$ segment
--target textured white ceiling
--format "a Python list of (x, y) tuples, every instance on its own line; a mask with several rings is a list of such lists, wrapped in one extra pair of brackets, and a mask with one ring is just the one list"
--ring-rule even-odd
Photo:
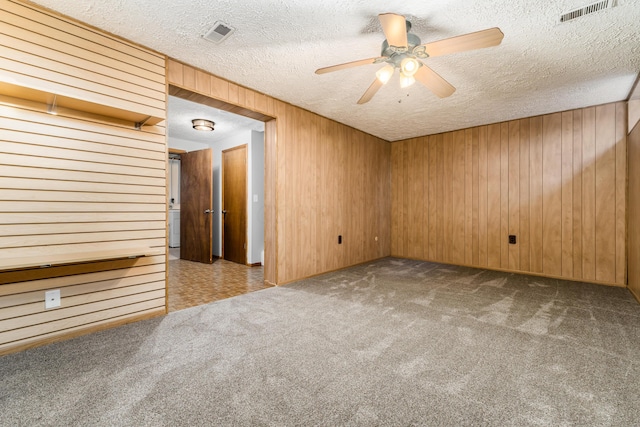
[[(256, 120), (179, 98), (173, 96), (169, 96), (167, 109), (168, 113), (168, 135), (171, 140), (173, 138), (212, 145), (217, 142), (223, 140), (232, 136), (240, 130), (249, 130), (264, 131), (264, 123)], [(206, 119), (215, 122), (214, 131), (198, 131), (192, 128), (192, 119)]]
[[(373, 0), (181, 0), (35, 0), (40, 4), (238, 83), (391, 141), (467, 127), (626, 99), (640, 69), (640, 2), (636, 0), (617, 0), (619, 6), (558, 25), (560, 13), (588, 4), (591, 0), (494, 0), (490, 1), (440, 0), (425, 1)], [(424, 43), (497, 26), (506, 34), (501, 46), (428, 59), (426, 63), (458, 89), (450, 98), (441, 99), (419, 84), (400, 90), (396, 76), (366, 105), (356, 105), (357, 101), (373, 80), (378, 65), (369, 65), (322, 75), (314, 74), (315, 69), (344, 62), (378, 56), (384, 38), (376, 16), (384, 11), (406, 15), (413, 23), (413, 31)], [(236, 32), (222, 44), (216, 45), (201, 38), (218, 19), (235, 28)]]

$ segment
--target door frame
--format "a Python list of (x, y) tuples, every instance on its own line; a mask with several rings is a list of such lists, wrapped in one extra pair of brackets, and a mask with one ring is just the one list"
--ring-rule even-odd
[[(248, 251), (248, 243), (247, 239), (248, 237), (249, 215), (247, 198), (249, 194), (247, 190), (248, 184), (248, 145), (247, 143), (226, 149), (221, 151), (221, 158), (220, 165), (221, 169), (220, 173), (221, 187), (221, 201), (222, 199), (221, 207), (224, 211), (225, 204), (224, 179), (224, 157), (225, 153), (241, 149), (245, 149), (245, 196), (243, 201), (243, 205), (245, 216), (245, 240), (243, 244), (244, 246), (244, 264), (247, 265), (248, 257), (247, 253)], [(225, 260), (225, 238), (224, 225), (225, 217), (223, 213), (221, 217), (222, 224), (221, 237), (221, 257)]]
[[(277, 257), (278, 250), (277, 233), (277, 192), (276, 188), (277, 180), (277, 135), (278, 121), (277, 117), (268, 115), (245, 107), (195, 92), (190, 89), (168, 82), (168, 95), (174, 96), (258, 120), (265, 122), (264, 143), (265, 147), (264, 200), (265, 205), (264, 214), (264, 282), (277, 287), (278, 268)], [(167, 256), (166, 261), (168, 264), (168, 238), (167, 241)], [(166, 207), (168, 220), (168, 201)], [(166, 280), (168, 284), (168, 267)]]

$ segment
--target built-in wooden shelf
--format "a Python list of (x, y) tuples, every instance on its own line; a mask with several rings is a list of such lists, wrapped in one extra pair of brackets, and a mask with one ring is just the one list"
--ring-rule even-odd
[(13, 258), (4, 259), (0, 260), (0, 270), (15, 270), (33, 268), (43, 268), (58, 265), (74, 264), (87, 262), (107, 260), (127, 258), (133, 258), (158, 255), (165, 254), (165, 248), (136, 247), (134, 248), (113, 250), (89, 251), (78, 253), (69, 253), (27, 257)]
[(88, 114), (98, 117), (120, 121), (128, 122), (133, 126), (137, 128), (146, 125), (156, 125), (166, 118), (151, 116), (141, 113), (104, 105), (76, 98), (62, 94), (55, 94), (39, 88), (27, 87), (7, 82), (0, 81), (0, 102), (18, 104), (22, 101), (26, 101), (30, 103), (39, 105), (41, 109), (53, 114), (76, 116), (80, 116)]

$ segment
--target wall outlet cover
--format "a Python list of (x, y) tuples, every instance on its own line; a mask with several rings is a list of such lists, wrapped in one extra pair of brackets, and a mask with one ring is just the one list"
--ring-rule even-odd
[(60, 290), (59, 289), (55, 290), (45, 291), (45, 309), (49, 309), (53, 308), (58, 307), (61, 305), (60, 296)]

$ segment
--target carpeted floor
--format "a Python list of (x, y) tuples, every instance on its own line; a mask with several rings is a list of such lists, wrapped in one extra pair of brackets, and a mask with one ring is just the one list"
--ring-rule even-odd
[(163, 318), (138, 323), (0, 358), (0, 425), (129, 425), (133, 426), (264, 425), (389, 426), (432, 425), (573, 425), (624, 426), (637, 425), (640, 419), (640, 305), (623, 289), (389, 258), (281, 287), (264, 290), (173, 313)]

